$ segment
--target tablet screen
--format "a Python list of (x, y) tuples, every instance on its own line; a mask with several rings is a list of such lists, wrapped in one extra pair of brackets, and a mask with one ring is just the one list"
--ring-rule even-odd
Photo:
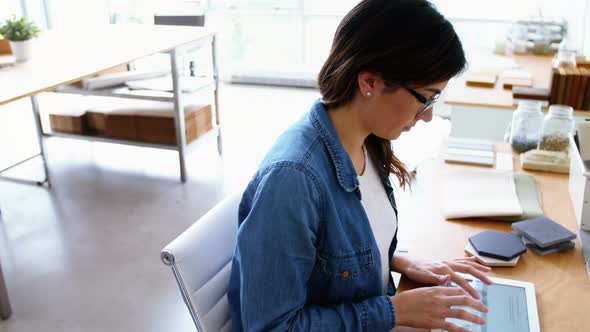
[[(507, 332), (529, 332), (529, 327), (527, 301), (525, 288), (507, 285), (495, 284), (488, 286), (479, 281), (470, 281), (473, 287), (478, 291), (482, 298), (482, 302), (488, 306), (489, 312), (484, 314), (473, 309), (464, 307), (457, 307), (468, 311), (474, 314), (481, 316), (486, 320), (486, 324), (482, 326), (461, 320), (455, 319), (447, 319), (459, 326), (467, 328), (471, 331), (486, 332), (500, 331)], [(456, 284), (452, 283), (450, 287), (458, 287)]]

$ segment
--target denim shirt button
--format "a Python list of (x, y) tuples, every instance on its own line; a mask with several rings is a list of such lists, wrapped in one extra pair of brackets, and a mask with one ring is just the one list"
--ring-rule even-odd
[(351, 274), (347, 271), (344, 271), (342, 274), (343, 278), (348, 278), (350, 275)]

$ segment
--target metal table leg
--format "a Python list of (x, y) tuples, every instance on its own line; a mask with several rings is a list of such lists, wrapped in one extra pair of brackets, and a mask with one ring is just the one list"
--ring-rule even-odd
[(45, 145), (44, 142), (42, 125), (37, 98), (35, 95), (30, 97), (33, 111), (35, 126), (39, 145), (41, 158), (42, 158), (45, 175), (45, 181), (50, 189), (51, 187), (50, 175), (47, 162)]
[(2, 271), (1, 263), (0, 265), (0, 319), (4, 320), (9, 318), (11, 316), (12, 312), (5, 283)]
[(217, 140), (218, 150), (220, 157), (222, 154), (222, 131), (220, 117), (218, 98), (218, 94), (219, 82), (217, 61), (216, 52), (216, 36), (213, 36), (211, 45), (212, 51), (213, 74), (214, 84), (214, 97), (215, 115), (216, 125), (218, 129), (218, 135)]
[[(33, 115), (40, 153), (27, 158), (5, 168), (0, 170), (0, 180), (3, 180), (17, 183), (28, 184), (33, 184), (41, 186), (46, 183), (50, 189), (51, 185), (50, 176), (46, 155), (46, 150), (44, 142), (44, 138), (38, 102), (36, 96), (32, 96), (30, 97), (33, 113)], [(42, 160), (45, 178), (41, 181), (16, 178), (1, 175), (5, 172), (35, 158), (40, 156)]]
[(180, 84), (180, 78), (178, 65), (177, 61), (179, 48), (175, 48), (170, 52), (174, 99), (175, 119), (175, 126), (177, 142), (177, 146), (179, 155), (180, 171), (181, 182), (185, 183), (187, 179), (186, 162), (185, 154), (186, 150), (186, 139), (184, 106), (182, 98), (182, 88)]

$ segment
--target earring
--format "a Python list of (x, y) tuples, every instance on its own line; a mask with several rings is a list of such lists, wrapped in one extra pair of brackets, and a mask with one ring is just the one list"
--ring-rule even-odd
[(366, 94), (367, 97), (371, 97), (372, 96), (372, 92), (370, 91), (369, 90)]

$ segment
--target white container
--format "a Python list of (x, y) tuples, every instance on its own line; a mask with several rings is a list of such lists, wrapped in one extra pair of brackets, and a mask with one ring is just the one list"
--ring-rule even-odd
[(32, 58), (33, 50), (33, 38), (25, 41), (10, 41), (11, 50), (16, 62), (26, 61)]
[(569, 187), (570, 196), (578, 224), (583, 230), (590, 231), (590, 171), (587, 170), (572, 136), (570, 136), (570, 164)]

